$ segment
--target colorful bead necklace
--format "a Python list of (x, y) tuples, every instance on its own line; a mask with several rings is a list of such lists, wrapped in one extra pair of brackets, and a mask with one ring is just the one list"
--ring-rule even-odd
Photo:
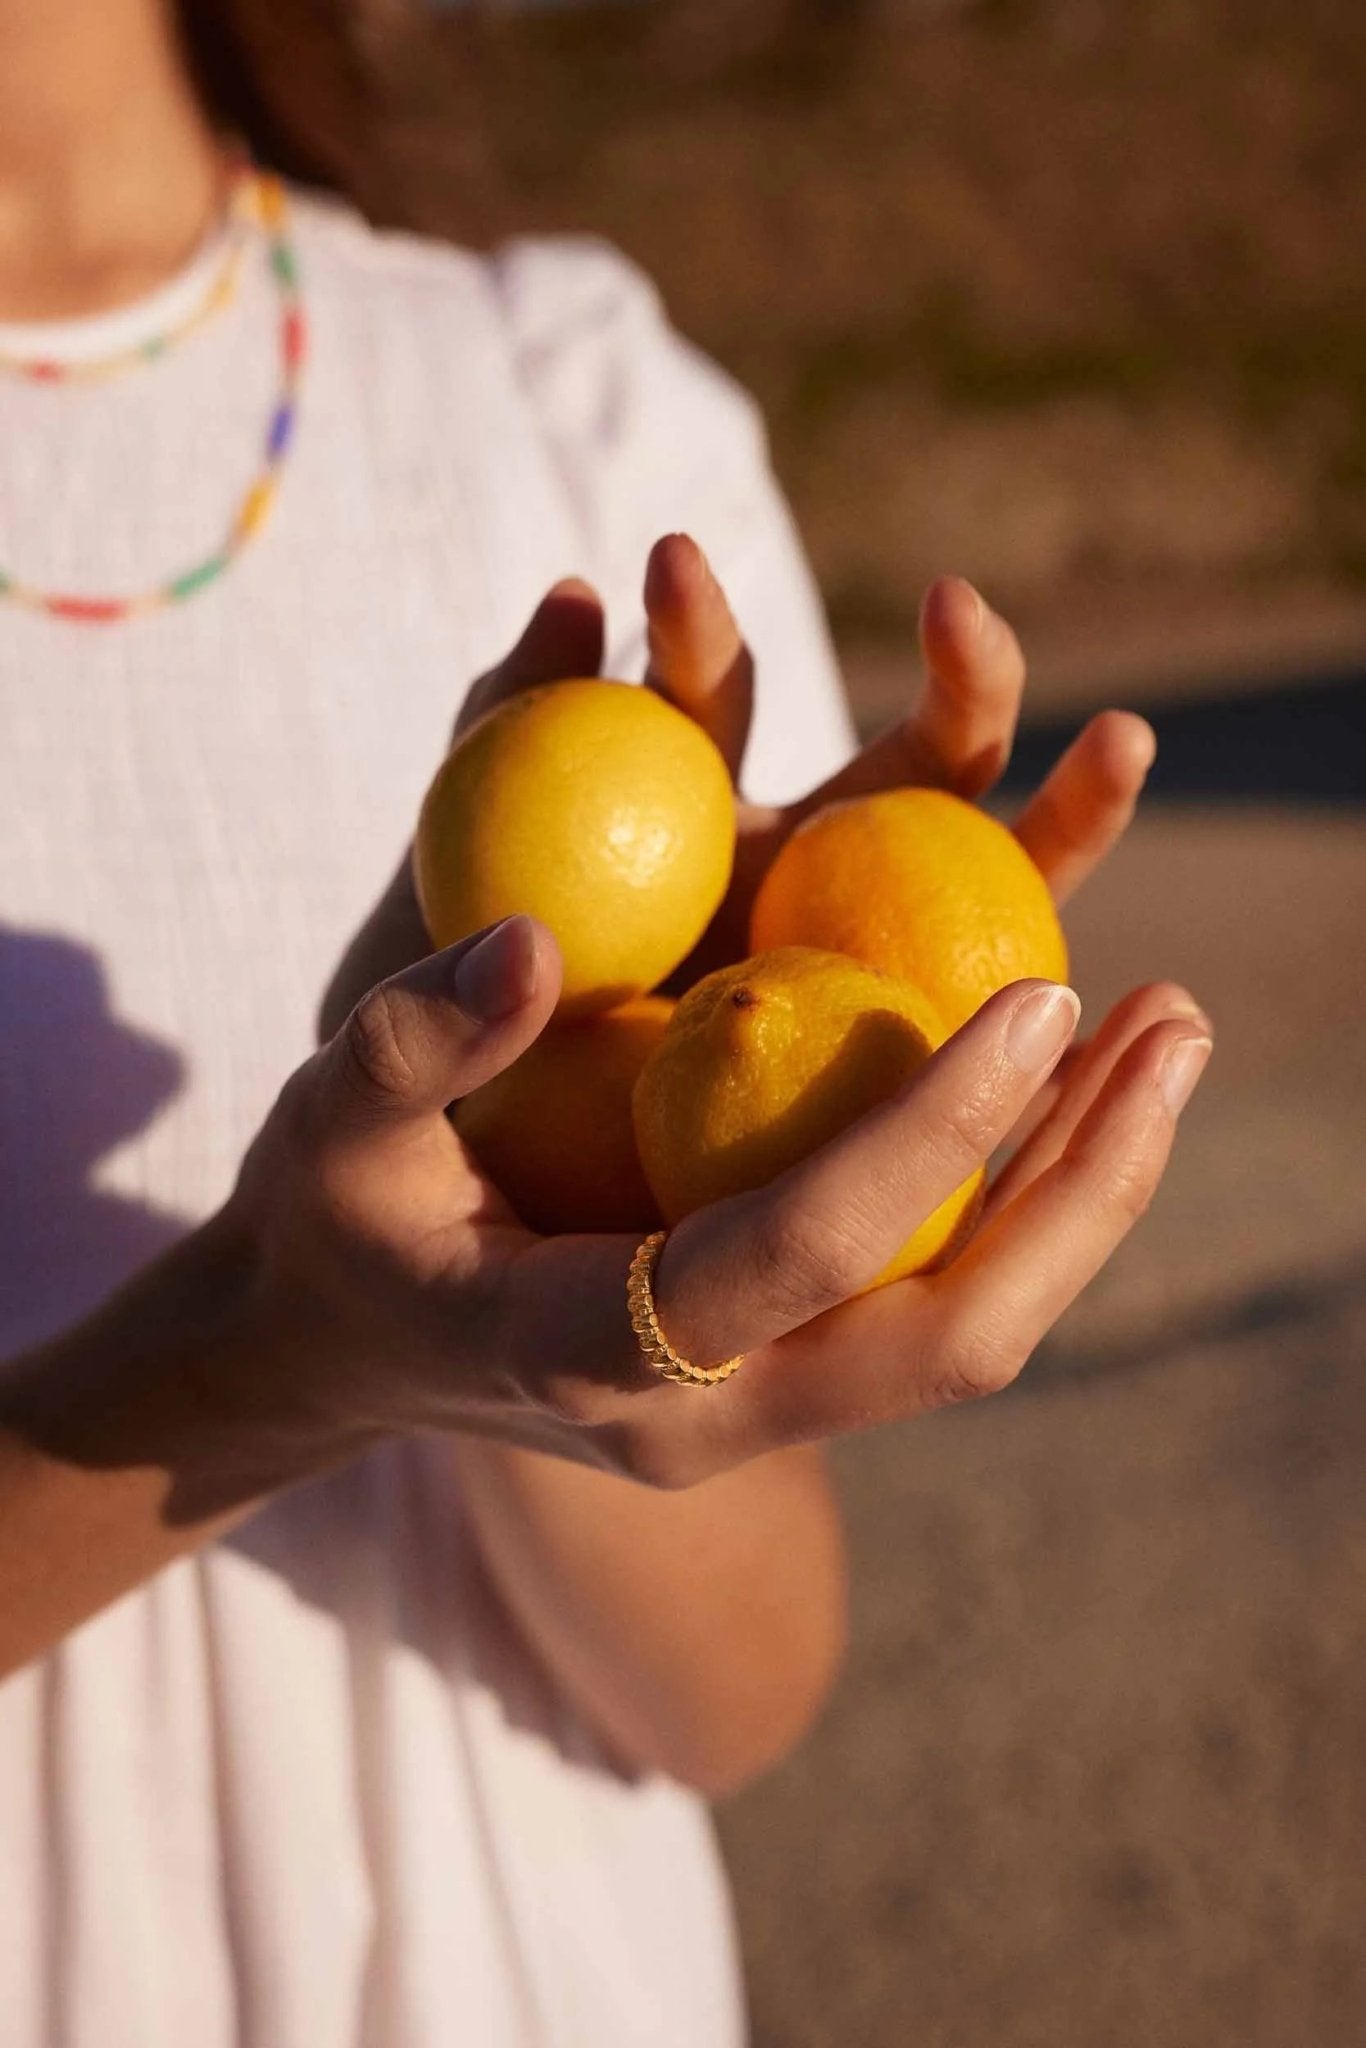
[(101, 357), (67, 363), (46, 358), (11, 355), (0, 349), (0, 373), (29, 381), (50, 384), (99, 382), (158, 359), (186, 340), (231, 303), (237, 287), (255, 195), (256, 177), (250, 162), (235, 160), (229, 169), (228, 217), (231, 231), (224, 257), (204, 295), (186, 316), (164, 332)]
[(278, 178), (252, 170), (247, 177), (251, 209), (267, 236), (270, 268), (280, 303), (279, 347), (281, 384), (266, 427), (262, 465), (237, 507), (220, 547), (199, 562), (144, 594), (127, 597), (57, 594), (28, 584), (0, 569), (0, 598), (36, 611), (81, 624), (114, 624), (155, 612), (189, 599), (216, 581), (264, 526), (274, 501), (283, 464), (292, 439), (307, 348), (307, 328), (301, 299), (297, 259), (288, 231), (288, 208), (284, 189)]

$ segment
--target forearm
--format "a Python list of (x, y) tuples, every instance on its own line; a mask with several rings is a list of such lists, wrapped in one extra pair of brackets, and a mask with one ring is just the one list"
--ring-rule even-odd
[(842, 1535), (820, 1452), (802, 1449), (771, 1454), (686, 1492), (659, 1494), (591, 1469), (479, 1439), (461, 1438), (454, 1451), (464, 1494), (494, 1580), (536, 1654), (625, 1765), (663, 1771), (715, 1797), (730, 1791), (787, 1753), (809, 1726), (838, 1669), (845, 1637), (845, 1585)]
[(302, 1435), (285, 1428), (232, 1425), (205, 1390), (261, 1368), (260, 1348), (241, 1311), (241, 1274), (229, 1231), (217, 1218), (146, 1268), (87, 1320), (53, 1341), (0, 1366), (0, 1677), (42, 1653), (96, 1611), (231, 1525), (269, 1493), (303, 1475), (315, 1453)]

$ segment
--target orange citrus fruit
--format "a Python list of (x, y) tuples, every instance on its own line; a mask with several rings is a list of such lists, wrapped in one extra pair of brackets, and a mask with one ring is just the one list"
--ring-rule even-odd
[(639, 1163), (632, 1125), (632, 1090), (643, 1065), (662, 1040), (675, 1005), (663, 997), (643, 997), (610, 1012), (553, 1024), (508, 1068), (464, 1099), (456, 1110), (456, 1126), (485, 1170), (528, 1225), (542, 1232), (647, 1230), (656, 1226), (659, 1213)]
[[(671, 1224), (708, 1202), (766, 1184), (908, 1083), (946, 1033), (922, 992), (837, 954), (793, 946), (763, 953), (706, 977), (680, 1001), (662, 1041), (641, 1071), (633, 1100), (640, 1159), (666, 1222)], [(950, 1254), (970, 1229), (980, 1203), (983, 1173), (979, 1170), (917, 1228), (874, 1285), (920, 1271)]]
[(1069, 956), (1047, 883), (1013, 834), (981, 809), (953, 795), (930, 789), (900, 788), (831, 805), (801, 825), (780, 851), (761, 884), (752, 916), (751, 943), (755, 950), (802, 944), (842, 952), (918, 987), (929, 997), (951, 1033), (999, 989), (1022, 976), (1066, 981)]
[(735, 808), (730, 776), (718, 749), (696, 724), (651, 691), (622, 682), (588, 677), (526, 691), (492, 710), (460, 737), (437, 772), (423, 803), (414, 842), (413, 873), (419, 902), (433, 944), (443, 947), (506, 915), (524, 911), (544, 921), (558, 940), (565, 967), (561, 1011), (575, 1015), (615, 1007), (663, 981), (698, 942), (725, 894), (735, 851)]

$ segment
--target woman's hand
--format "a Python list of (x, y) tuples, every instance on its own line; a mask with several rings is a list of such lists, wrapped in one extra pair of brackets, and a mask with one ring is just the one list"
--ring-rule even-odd
[[(634, 1242), (624, 1236), (535, 1238), (473, 1167), (445, 1109), (517, 1057), (550, 1017), (559, 988), (551, 936), (521, 917), (405, 969), (364, 995), (334, 1037), (291, 1078), (249, 1152), (225, 1207), (69, 1333), (5, 1366), (0, 1385), (0, 1675), (41, 1652), (91, 1613), (285, 1487), (401, 1431), (447, 1430), (552, 1453), (668, 1489), (690, 1486), (774, 1450), (847, 1432), (1003, 1387), (1142, 1212), (1164, 1168), (1176, 1119), (1210, 1048), (1204, 1019), (1181, 989), (1140, 989), (1112, 1014), (1042, 1112), (1073, 1023), (1072, 1000), (1045, 984), (1018, 983), (1000, 993), (927, 1063), (911, 1086), (768, 1187), (697, 1212), (674, 1231), (656, 1273), (656, 1305), (675, 1346), (700, 1362), (743, 1351), (745, 1367), (722, 1386), (702, 1392), (658, 1381), (638, 1355), (625, 1307), (625, 1277)], [(1030, 1110), (1037, 1124), (994, 1190), (978, 1235), (946, 1271), (856, 1296), (917, 1225)], [(753, 1767), (760, 1750), (702, 1741), (685, 1726), (667, 1766), (719, 1784)], [(647, 1686), (637, 1657), (628, 1691), (603, 1718), (628, 1738)]]
[(519, 917), (407, 969), (365, 996), (336, 1037), (293, 1076), (248, 1157), (224, 1218), (242, 1252), (247, 1357), (261, 1362), (215, 1389), (227, 1424), (298, 1433), (314, 1456), (340, 1455), (390, 1431), (469, 1430), (569, 1455), (662, 1487), (686, 1486), (777, 1446), (836, 1435), (1004, 1386), (1141, 1214), (1164, 1168), (1176, 1117), (1210, 1047), (1183, 991), (1145, 991), (1120, 1012), (1017, 1160), (1011, 1194), (948, 1270), (854, 1298), (919, 1223), (997, 1147), (1053, 1072), (1073, 1033), (1076, 999), (1043, 983), (1016, 983), (993, 999), (935, 1055), (907, 1089), (767, 1187), (700, 1210), (673, 1231), (656, 1276), (660, 1320), (677, 1349), (700, 1362), (744, 1352), (745, 1368), (722, 1387), (701, 1392), (660, 1382), (640, 1358), (624, 1306), (632, 1237), (532, 1235), (476, 1169), (444, 1111), (516, 1057), (548, 1021), (558, 994), (558, 959), (549, 933)]
[[(677, 978), (682, 986), (745, 952), (753, 895), (780, 845), (802, 820), (831, 800), (905, 783), (935, 786), (975, 799), (990, 790), (1008, 763), (1026, 672), (1016, 635), (963, 581), (944, 577), (930, 587), (921, 610), (924, 680), (908, 717), (866, 747), (832, 779), (797, 802), (782, 808), (754, 804), (737, 795), (737, 855), (732, 886), (710, 929)], [(646, 681), (693, 717), (712, 735), (737, 779), (750, 727), (755, 666), (723, 592), (696, 543), (683, 534), (659, 540), (648, 561), (643, 590), (651, 651)], [(1016, 821), (1015, 829), (1061, 904), (1094, 869), (1126, 829), (1156, 748), (1150, 727), (1133, 713), (1106, 710), (1090, 721)], [(594, 589), (578, 578), (565, 578), (548, 592), (509, 656), (472, 686), (452, 737), (493, 706), (525, 688), (600, 671), (604, 652), (604, 610)], [(386, 891), (338, 969), (320, 1011), (320, 1037), (329, 1037), (366, 989), (431, 950), (414, 894), (409, 855), (406, 851)]]
[[(1168, 1053), (1204, 1059), (1209, 1025), (1186, 992), (1163, 985), (1133, 992), (1093, 1043), (1028, 1076), (1001, 1049), (1023, 986), (1004, 992), (941, 1052), (909, 1095), (772, 1188), (692, 1219), (675, 1234), (658, 1277), (666, 1326), (681, 1350), (708, 1357), (743, 1348), (757, 1356), (715, 1403), (643, 1379), (620, 1304), (630, 1246), (621, 1239), (532, 1239), (478, 1174), (445, 1117), (425, 1122), (419, 1155), (436, 1186), (426, 1240), (440, 1269), (418, 1294), (436, 1307), (438, 1353), (462, 1311), (448, 1290), (452, 1274), (472, 1279), (496, 1329), (474, 1379), (444, 1376), (430, 1421), (493, 1432), (673, 1485), (780, 1443), (815, 1437), (1004, 1383), (1139, 1213), (1161, 1170), (1176, 1110)], [(926, 677), (912, 714), (806, 799), (781, 811), (740, 802), (740, 854), (728, 901), (690, 969), (741, 951), (754, 888), (784, 837), (824, 801), (905, 781), (929, 782), (974, 797), (992, 786), (1008, 759), (1025, 672), (1015, 635), (957, 578), (932, 585), (921, 613)], [(387, 896), (332, 986), (322, 1022), (335, 1030), (368, 982), (428, 953), (420, 973), (365, 998), (326, 1057), (406, 1129), (405, 1158), (418, 1157), (403, 1089), (448, 1102), (518, 1054), (553, 1007), (551, 940), (519, 920), (483, 945), (527, 949), (525, 1003), (490, 1027), (463, 1016), (449, 977), (475, 944), (430, 957), (404, 859)], [(654, 547), (644, 583), (652, 655), (647, 680), (705, 725), (737, 772), (748, 728), (754, 669), (726, 600), (695, 543), (675, 534)], [(1085, 878), (1124, 831), (1153, 754), (1152, 734), (1141, 718), (1110, 711), (1091, 721), (1023, 813), (1015, 828), (1061, 900)], [(1027, 1131), (974, 1244), (947, 1273), (840, 1306), (883, 1261), (848, 1242), (851, 1223), (881, 1199), (897, 1211), (876, 1240), (887, 1252), (982, 1158)], [(513, 652), (471, 691), (456, 731), (518, 689), (601, 669), (603, 610), (591, 587), (571, 577), (548, 593)], [(393, 1047), (415, 1036), (440, 1059), (428, 1075), (396, 1088)], [(406, 1288), (402, 1247), (378, 1225), (379, 1272)], [(517, 1353), (528, 1336), (544, 1362), (539, 1377)], [(759, 1297), (777, 1288), (785, 1314), (766, 1318)], [(953, 1150), (953, 1174), (933, 1173), (946, 1143)]]

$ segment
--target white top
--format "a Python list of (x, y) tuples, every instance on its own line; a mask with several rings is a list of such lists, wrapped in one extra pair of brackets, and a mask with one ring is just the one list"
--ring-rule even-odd
[[(748, 397), (668, 327), (651, 284), (613, 247), (588, 236), (514, 239), (489, 258), (371, 232), (351, 213), (310, 198), (295, 213), (312, 344), (298, 435), (273, 522), (218, 584), (170, 611), (119, 626), (84, 626), (0, 606), (0, 1357), (67, 1325), (221, 1201), (284, 1076), (312, 1051), (317, 1004), (339, 955), (399, 857), (466, 684), (510, 644), (549, 582), (573, 570), (594, 579), (609, 605), (609, 672), (638, 676), (644, 651), (639, 589), (648, 544), (672, 528), (695, 533), (730, 590), (760, 662), (753, 793), (794, 794), (845, 754), (849, 738), (824, 622)], [(231, 1537), (124, 1599), (0, 1689), (0, 2030), (12, 2048), (728, 2048), (743, 2032), (728, 1910), (705, 1809), (665, 1780), (621, 1780), (529, 1654), (481, 1571), (440, 1444), (393, 1444), (339, 1475), (287, 1494)], [(210, 553), (256, 464), (275, 389), (276, 303), (257, 247), (234, 305), (157, 363), (93, 387), (0, 380), (0, 569), (44, 588), (101, 594), (145, 590)], [(91, 355), (162, 327), (180, 280), (131, 313), (41, 333), (42, 355)]]

